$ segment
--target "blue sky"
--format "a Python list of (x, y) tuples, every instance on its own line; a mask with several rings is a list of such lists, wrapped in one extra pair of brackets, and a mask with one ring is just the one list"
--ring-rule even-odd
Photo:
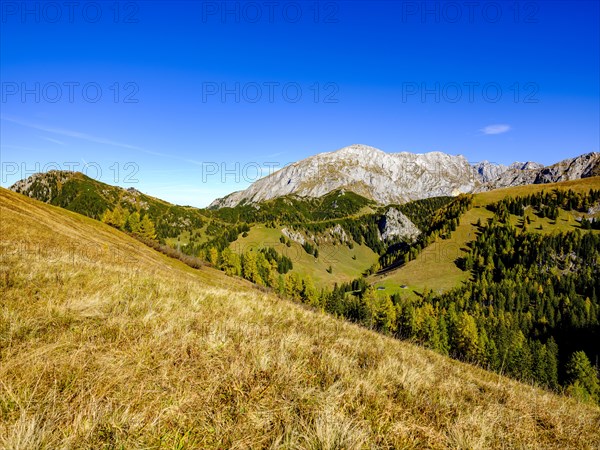
[(463, 155), (473, 162), (485, 159), (502, 163), (531, 160), (548, 163), (599, 149), (600, 97), (599, 1), (479, 2), (393, 1), (247, 2), (196, 1), (84, 2), (2, 2), (0, 23), (1, 133), (2, 187), (41, 169), (75, 168), (103, 181), (139, 190), (176, 203), (204, 206), (217, 197), (245, 187), (258, 176), (258, 167), (278, 167), (323, 151), (330, 151), (355, 143), (369, 144), (388, 152), (444, 152)]

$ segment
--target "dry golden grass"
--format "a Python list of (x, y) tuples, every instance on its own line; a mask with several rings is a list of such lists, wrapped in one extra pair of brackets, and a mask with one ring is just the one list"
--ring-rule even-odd
[(0, 189), (1, 285), (0, 324), (0, 447), (7, 449), (194, 448), (286, 448), (295, 449), (420, 448), (599, 448), (600, 410), (449, 359), (413, 345), (388, 338), (270, 295), (209, 269), (194, 270), (165, 257), (102, 224)]
[(516, 197), (533, 194), (544, 191), (550, 191), (554, 189), (567, 190), (571, 190), (582, 193), (587, 192), (591, 189), (600, 189), (600, 177), (589, 177), (586, 178), (560, 182), (543, 184), (535, 184), (509, 187), (480, 193), (474, 196), (474, 206), (484, 206), (498, 201), (508, 196)]

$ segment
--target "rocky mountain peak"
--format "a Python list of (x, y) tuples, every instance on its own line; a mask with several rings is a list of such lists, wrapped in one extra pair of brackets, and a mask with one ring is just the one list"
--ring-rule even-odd
[(354, 144), (342, 148), (333, 152), (328, 152), (324, 154), (331, 153), (337, 154), (342, 156), (349, 155), (363, 156), (371, 154), (375, 154), (386, 153), (374, 147), (362, 144)]
[(485, 160), (473, 165), (473, 167), (476, 173), (480, 178), (483, 183), (488, 182), (496, 179), (509, 168), (505, 165), (493, 163)]
[(233, 193), (212, 203), (211, 207), (235, 206), (241, 202), (258, 202), (292, 194), (304, 197), (320, 197), (335, 190), (344, 189), (354, 192), (382, 204), (400, 203), (435, 196), (455, 195), (471, 191), (481, 183), (464, 156), (456, 156), (438, 152), (419, 154), (405, 152), (397, 153), (388, 153), (368, 145), (355, 144), (332, 152), (321, 153), (297, 162), (255, 182), (246, 190)]
[(520, 185), (550, 183), (577, 179), (600, 175), (600, 153), (587, 153), (574, 158), (570, 158), (548, 166), (533, 162), (521, 163), (513, 163), (507, 169), (494, 179), (487, 181), (481, 186), (476, 189), (476, 191), (482, 191)]
[(541, 169), (545, 167), (544, 165), (536, 162), (529, 161), (524, 163), (522, 162), (515, 162), (508, 166), (508, 169), (525, 170), (534, 170)]
[(463, 193), (478, 192), (503, 187), (526, 184), (555, 182), (600, 174), (599, 154), (593, 153), (570, 159), (547, 167), (536, 162), (514, 163), (509, 166), (483, 161), (472, 166), (463, 155), (451, 155), (440, 152), (432, 152), (420, 154), (407, 152), (387, 153), (379, 149), (361, 144), (354, 144), (335, 151), (318, 154), (292, 164), (255, 182), (247, 190), (235, 192), (224, 198), (215, 200), (210, 206), (215, 207), (235, 206), (241, 202), (255, 203), (288, 195), (317, 198), (336, 190), (346, 189), (382, 204), (398, 204), (425, 198), (443, 196), (453, 196)]

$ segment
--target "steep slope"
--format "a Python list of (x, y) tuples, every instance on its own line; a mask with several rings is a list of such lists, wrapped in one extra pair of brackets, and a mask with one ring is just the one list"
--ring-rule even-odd
[(45, 448), (374, 448), (485, 448), (593, 448), (599, 445), (600, 410), (484, 371), (303, 308), (209, 269), (194, 270), (161, 255), (109, 227), (84, 217), (0, 188), (0, 284), (2, 292), (0, 314), (0, 447), (14, 449)]
[(453, 156), (438, 152), (422, 154), (404, 153), (386, 153), (375, 148), (363, 145), (353, 145), (333, 152), (319, 154), (290, 165), (252, 184), (247, 190), (233, 193), (212, 203), (211, 207), (234, 206), (242, 202), (258, 202), (291, 194), (307, 197), (319, 197), (338, 189), (348, 189), (381, 204), (400, 203), (430, 197), (447, 196), (471, 191), (481, 183), (466, 159), (461, 156)]
[(162, 240), (169, 238), (176, 238), (182, 233), (191, 233), (205, 224), (207, 217), (199, 208), (174, 205), (163, 200), (144, 194), (133, 188), (126, 189), (97, 181), (79, 172), (61, 171), (50, 171), (46, 173), (34, 174), (26, 179), (16, 182), (10, 189), (23, 195), (97, 219), (100, 219), (107, 210), (112, 210), (118, 205), (129, 212), (138, 211), (142, 216), (148, 214), (155, 223), (158, 238)]

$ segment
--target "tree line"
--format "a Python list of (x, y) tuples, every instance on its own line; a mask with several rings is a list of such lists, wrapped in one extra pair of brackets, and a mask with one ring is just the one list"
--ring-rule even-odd
[(124, 208), (118, 203), (117, 206), (111, 210), (107, 209), (101, 217), (101, 221), (123, 231), (126, 231), (145, 239), (154, 240), (157, 236), (154, 224), (148, 213), (141, 216), (139, 211), (130, 212), (129, 210)]

